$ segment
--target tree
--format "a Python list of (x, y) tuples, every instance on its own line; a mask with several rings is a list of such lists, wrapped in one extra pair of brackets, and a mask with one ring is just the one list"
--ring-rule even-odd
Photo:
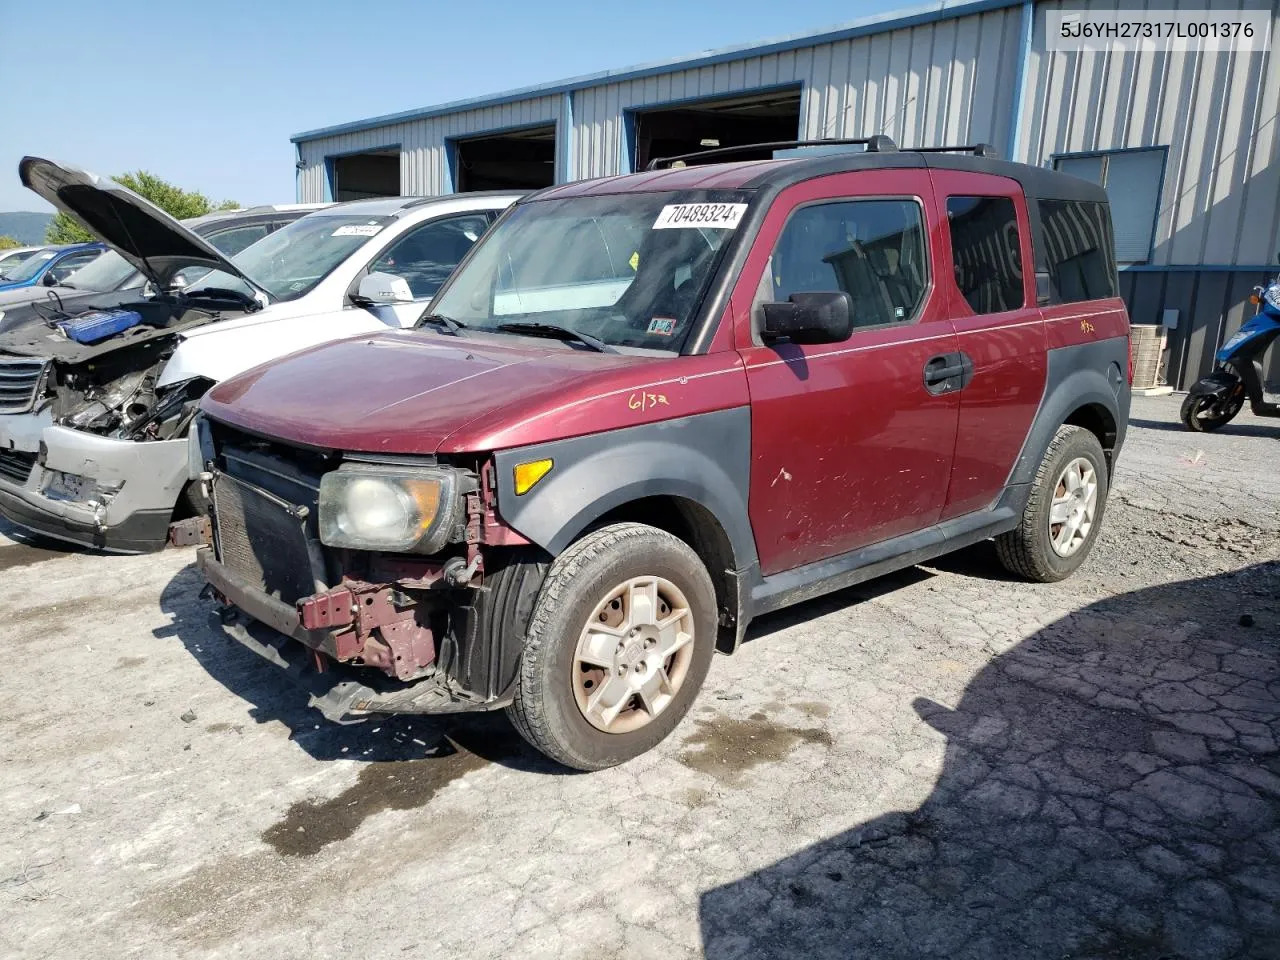
[(0, 250), (10, 249), (25, 246), (22, 242), (8, 235), (0, 235)]
[[(200, 192), (187, 191), (145, 171), (139, 170), (135, 172), (128, 172), (112, 178), (118, 183), (132, 190), (179, 220), (201, 216), (215, 210), (239, 209), (239, 204), (234, 201), (223, 201), (215, 205)], [(46, 241), (55, 244), (86, 242), (98, 239), (73, 218), (62, 212), (58, 212), (50, 223), (46, 233)]]

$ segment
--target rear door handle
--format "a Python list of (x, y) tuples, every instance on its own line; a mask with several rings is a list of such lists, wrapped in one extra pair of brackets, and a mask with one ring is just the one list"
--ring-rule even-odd
[(971, 381), (973, 373), (972, 360), (962, 352), (933, 356), (924, 366), (924, 386), (928, 392), (937, 395), (961, 389)]

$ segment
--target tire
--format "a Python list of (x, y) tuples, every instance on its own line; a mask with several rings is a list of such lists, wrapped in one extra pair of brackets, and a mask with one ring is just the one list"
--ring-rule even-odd
[[(1045, 454), (1034, 481), (1018, 528), (995, 538), (997, 556), (1008, 571), (1031, 581), (1046, 583), (1065, 579), (1081, 565), (1090, 553), (1102, 523), (1109, 485), (1105, 455), (1096, 436), (1085, 428), (1065, 424), (1058, 429)], [(1064, 495), (1068, 481), (1065, 470), (1082, 460), (1091, 464), (1095, 495), (1086, 533), (1076, 539), (1066, 528), (1072, 521), (1051, 526), (1050, 513), (1056, 497), (1066, 500), (1065, 506), (1071, 508), (1070, 517), (1075, 518), (1075, 505), (1083, 506), (1088, 500), (1087, 496), (1076, 502)], [(1066, 556), (1055, 545), (1055, 540), (1064, 533), (1071, 542), (1064, 547), (1070, 551)]]
[[(1218, 402), (1211, 396), (1189, 394), (1184, 400), (1180, 409), (1180, 418), (1188, 429), (1195, 432), (1213, 432), (1231, 421), (1239, 413), (1243, 406), (1243, 400), (1229, 400)], [(1205, 411), (1214, 411), (1206, 414)]]
[[(706, 568), (689, 545), (662, 530), (638, 523), (620, 523), (597, 529), (571, 545), (550, 566), (528, 625), (513, 702), (506, 712), (517, 730), (536, 749), (568, 767), (587, 772), (618, 765), (651, 749), (668, 736), (686, 714), (703, 683), (715, 649), (718, 616), (714, 588)], [(644, 681), (648, 698), (604, 695)], [(598, 668), (580, 659), (585, 648), (594, 656), (607, 645), (608, 654)], [(607, 708), (598, 705), (609, 700), (633, 705), (606, 721)], [(662, 658), (670, 637), (688, 637), (669, 657)], [(656, 698), (650, 685), (669, 679)], [(644, 610), (653, 610), (656, 625), (646, 623)], [(596, 624), (616, 615), (619, 624)], [(657, 706), (651, 711), (643, 706), (650, 701)], [(602, 645), (592, 647), (588, 636)], [(617, 729), (604, 730), (607, 721)]]
[(192, 480), (185, 485), (180, 493), (174, 509), (173, 520), (182, 520), (199, 516), (207, 516), (210, 512), (210, 500), (201, 493), (201, 484), (199, 480)]

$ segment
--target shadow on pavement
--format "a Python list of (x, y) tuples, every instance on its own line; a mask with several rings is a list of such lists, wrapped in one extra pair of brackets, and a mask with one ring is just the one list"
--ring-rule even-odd
[[(954, 709), (920, 698), (915, 713), (947, 739), (944, 766), (932, 793), (919, 808), (867, 822), (700, 897), (700, 920), (706, 957), (1025, 958), (1280, 958), (1280, 563), (1267, 563), (1231, 574), (1154, 587), (1100, 601), (1049, 626), (993, 660), (972, 680)], [(1245, 612), (1254, 617), (1252, 628), (1239, 625)]]
[[(1275, 420), (1275, 426), (1261, 424), (1233, 422), (1211, 432), (1216, 435), (1229, 435), (1280, 439), (1280, 420)], [(1167, 421), (1130, 418), (1128, 422), (1130, 427), (1136, 427), (1181, 433), (1193, 438), (1199, 435), (1187, 429), (1180, 421)]]
[(500, 713), (444, 716), (378, 716), (347, 724), (331, 723), (308, 705), (308, 695), (278, 669), (225, 634), (211, 603), (198, 597), (206, 581), (193, 564), (180, 570), (165, 586), (160, 599), (161, 610), (172, 617), (171, 625), (154, 632), (159, 637), (176, 637), (207, 672), (233, 694), (249, 703), (249, 715), (256, 723), (281, 722), (291, 731), (290, 739), (317, 760), (357, 760), (376, 763), (450, 756), (460, 751), (512, 768), (554, 774), (570, 773), (527, 746)]

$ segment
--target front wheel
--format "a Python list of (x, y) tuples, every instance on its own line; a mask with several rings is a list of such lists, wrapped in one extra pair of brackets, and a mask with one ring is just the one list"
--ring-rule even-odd
[(1189, 394), (1183, 401), (1180, 411), (1181, 420), (1188, 429), (1197, 432), (1210, 432), (1216, 430), (1229, 422), (1239, 413), (1243, 406), (1243, 398), (1237, 396), (1220, 399), (1210, 395), (1197, 395)]
[(664, 531), (641, 524), (627, 523), (605, 526), (576, 542), (555, 560), (547, 574), (529, 622), (514, 700), (507, 713), (520, 734), (540, 751), (571, 768), (595, 771), (624, 762), (654, 747), (670, 734), (686, 713), (704, 681), (715, 647), (717, 618), (715, 592), (707, 570), (691, 547)]

